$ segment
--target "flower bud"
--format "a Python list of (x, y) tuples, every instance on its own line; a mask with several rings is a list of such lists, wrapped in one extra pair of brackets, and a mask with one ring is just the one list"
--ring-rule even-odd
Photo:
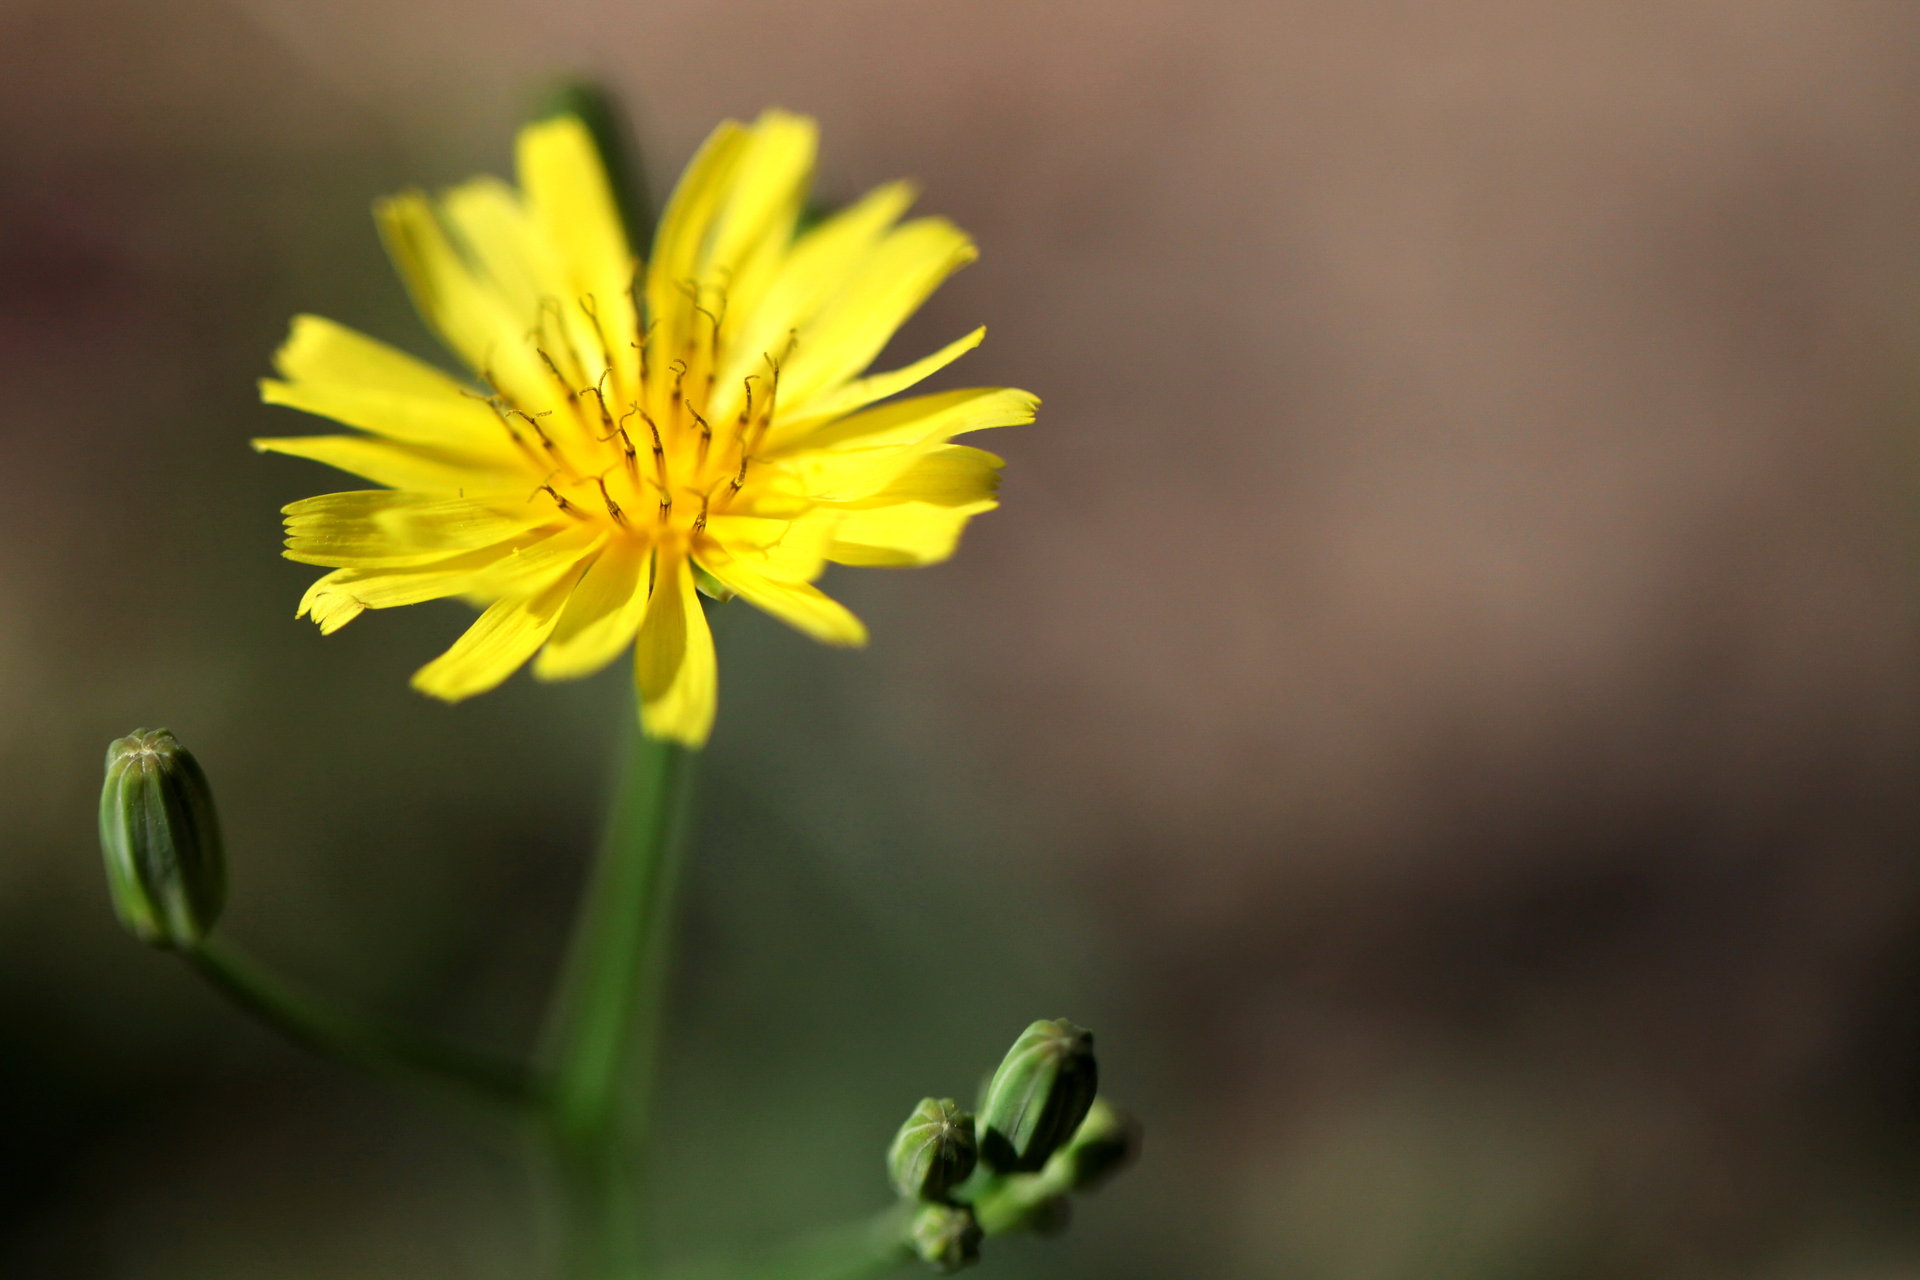
[(910, 1232), (910, 1242), (915, 1254), (942, 1274), (950, 1274), (979, 1261), (982, 1231), (971, 1210), (963, 1206), (929, 1204), (914, 1217)]
[(1035, 1172), (1073, 1135), (1086, 1116), (1097, 1091), (1097, 1070), (1090, 1033), (1065, 1019), (1033, 1022), (1016, 1042), (992, 1077), (977, 1122), (981, 1155), (996, 1172)]
[(225, 899), (225, 866), (216, 813), (207, 780), (193, 757), (166, 729), (138, 731), (109, 745), (100, 809), (100, 835), (112, 900), (121, 922), (141, 940), (159, 947), (190, 949), (198, 945), (214, 924)]
[(1076, 1191), (1091, 1190), (1137, 1158), (1142, 1138), (1142, 1127), (1134, 1117), (1097, 1098), (1067, 1146), (1052, 1157), (1048, 1169), (1050, 1175), (1058, 1172), (1060, 1183)]
[(889, 1154), (888, 1167), (894, 1187), (904, 1197), (940, 1202), (972, 1173), (977, 1160), (973, 1118), (951, 1099), (925, 1098), (897, 1133)]

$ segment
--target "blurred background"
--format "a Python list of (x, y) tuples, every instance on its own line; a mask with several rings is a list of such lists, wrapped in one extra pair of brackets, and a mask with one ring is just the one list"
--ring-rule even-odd
[(339, 485), (316, 465), (252, 455), (247, 437), (322, 428), (254, 396), (291, 313), (311, 310), (432, 354), (377, 246), (367, 208), (378, 193), (507, 169), (513, 127), (555, 73), (597, 74), (629, 102), (657, 192), (716, 121), (778, 103), (821, 118), (826, 199), (909, 174), (983, 246), (891, 353), (917, 354), (983, 321), (990, 337), (946, 382), (1029, 386), (1047, 399), (1039, 425), (986, 442), (1009, 458), (1002, 510), (978, 521), (951, 565), (912, 574), (837, 570), (826, 583), (874, 624), (870, 651), (830, 652), (735, 606), (723, 612), (722, 715), (705, 770), (652, 1228), (663, 1249), (739, 1248), (880, 1206), (884, 1144), (923, 1093), (967, 1094), (1027, 1020), (1065, 1014), (1097, 1030), (1109, 1092), (1148, 1118), (1145, 1163), (1085, 1205), (1067, 1237), (991, 1248), (995, 1276), (1329, 1280), (1706, 1277), (1871, 1280), (1920, 1274), (1920, 610), (1920, 9), (1892, 1), (1338, 3), (1325, 0), (606, 3), (7, 0), (0, 21), (0, 437), (0, 1274), (36, 1280), (527, 1278), (539, 1257), (519, 1152), (274, 1040), (114, 927), (92, 817), (104, 744), (138, 725), (168, 724), (200, 754), (222, 799), (235, 883), (225, 934), (296, 977), (483, 1045), (515, 1050), (533, 1036), (627, 715), (623, 674), (437, 706), (404, 685), (466, 622), (458, 603), (372, 614), (328, 640), (291, 615), (311, 571), (277, 559), (279, 505)]

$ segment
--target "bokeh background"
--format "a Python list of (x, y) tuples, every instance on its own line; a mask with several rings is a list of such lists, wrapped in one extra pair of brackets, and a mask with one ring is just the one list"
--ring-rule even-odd
[(114, 928), (101, 884), (91, 815), (104, 743), (139, 724), (168, 724), (198, 751), (219, 789), (235, 866), (227, 935), (306, 981), (502, 1050), (532, 1037), (623, 728), (622, 675), (551, 689), (526, 680), (454, 709), (410, 695), (404, 678), (464, 625), (456, 603), (371, 615), (326, 641), (291, 614), (310, 571), (277, 560), (279, 505), (332, 485), (315, 465), (251, 455), (244, 441), (309, 425), (253, 396), (290, 314), (311, 309), (428, 353), (366, 217), (375, 194), (506, 168), (513, 126), (554, 73), (594, 73), (627, 99), (658, 190), (717, 119), (780, 103), (821, 118), (829, 200), (908, 174), (984, 247), (895, 347), (917, 353), (984, 320), (990, 339), (956, 374), (1042, 393), (1042, 422), (992, 443), (1009, 458), (1003, 510), (976, 522), (957, 561), (917, 574), (839, 571), (828, 582), (874, 624), (869, 652), (834, 653), (731, 608), (677, 990), (654, 1238), (673, 1252), (743, 1247), (878, 1206), (884, 1142), (921, 1094), (966, 1093), (1025, 1021), (1065, 1013), (1098, 1031), (1109, 1090), (1149, 1119), (1149, 1156), (1055, 1239), (992, 1249), (998, 1276), (1330, 1280), (1708, 1277), (1874, 1280), (1920, 1275), (1920, 611), (1920, 9), (1899, 0), (1333, 2), (1326, 0), (491, 2), (8, 0), (0, 9), (0, 814), (0, 1274), (38, 1280), (528, 1278), (540, 1258), (517, 1151), (273, 1040)]

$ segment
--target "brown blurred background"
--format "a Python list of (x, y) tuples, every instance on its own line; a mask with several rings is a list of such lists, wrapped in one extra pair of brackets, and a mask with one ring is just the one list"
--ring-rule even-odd
[(832, 653), (733, 607), (723, 625), (723, 707), (704, 790), (654, 1225), (662, 1247), (739, 1246), (877, 1207), (884, 1141), (919, 1095), (965, 1092), (1027, 1019), (1064, 1013), (1097, 1029), (1110, 1091), (1149, 1117), (1150, 1156), (1056, 1240), (992, 1249), (999, 1276), (1328, 1280), (1706, 1277), (1871, 1280), (1920, 1274), (1920, 817), (1911, 798), (1920, 741), (1920, 8), (1753, 0), (1333, 4), (1308, 0), (700, 4), (13, 0), (0, 7), (0, 434), (0, 1271), (31, 1279), (532, 1277), (539, 1258), (518, 1153), (270, 1039), (114, 929), (91, 832), (100, 751), (134, 725), (168, 724), (196, 749), (219, 788), (235, 866), (227, 934), (300, 977), (479, 1042), (513, 1049), (531, 1037), (622, 728), (621, 675), (439, 707), (407, 693), (404, 678), (464, 625), (458, 604), (372, 615), (324, 642), (291, 612), (310, 571), (277, 560), (277, 506), (334, 485), (320, 467), (250, 454), (247, 436), (319, 428), (253, 398), (290, 314), (311, 309), (428, 353), (366, 218), (377, 193), (506, 168), (513, 126), (552, 74), (596, 73), (629, 101), (658, 188), (717, 119), (781, 103), (822, 119), (826, 198), (908, 174), (984, 248), (895, 347), (914, 354), (983, 320), (991, 336), (960, 377), (1042, 393), (1041, 424), (988, 443), (1009, 458), (1004, 509), (978, 522), (953, 565), (913, 575), (842, 571), (827, 582), (875, 624), (868, 653)]

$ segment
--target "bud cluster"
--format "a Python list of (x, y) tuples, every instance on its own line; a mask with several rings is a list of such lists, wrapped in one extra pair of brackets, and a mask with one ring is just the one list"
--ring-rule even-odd
[(1100, 1097), (1092, 1033), (1064, 1019), (1036, 1021), (1015, 1041), (986, 1086), (977, 1115), (968, 1114), (952, 1099), (925, 1098), (900, 1128), (889, 1151), (888, 1170), (895, 1189), (904, 1200), (918, 1205), (909, 1223), (907, 1243), (913, 1252), (936, 1270), (948, 1274), (978, 1261), (982, 1238), (1022, 1230), (1050, 1235), (1064, 1229), (1070, 1216), (1069, 1196), (1098, 1186), (1138, 1154), (1140, 1125)]

